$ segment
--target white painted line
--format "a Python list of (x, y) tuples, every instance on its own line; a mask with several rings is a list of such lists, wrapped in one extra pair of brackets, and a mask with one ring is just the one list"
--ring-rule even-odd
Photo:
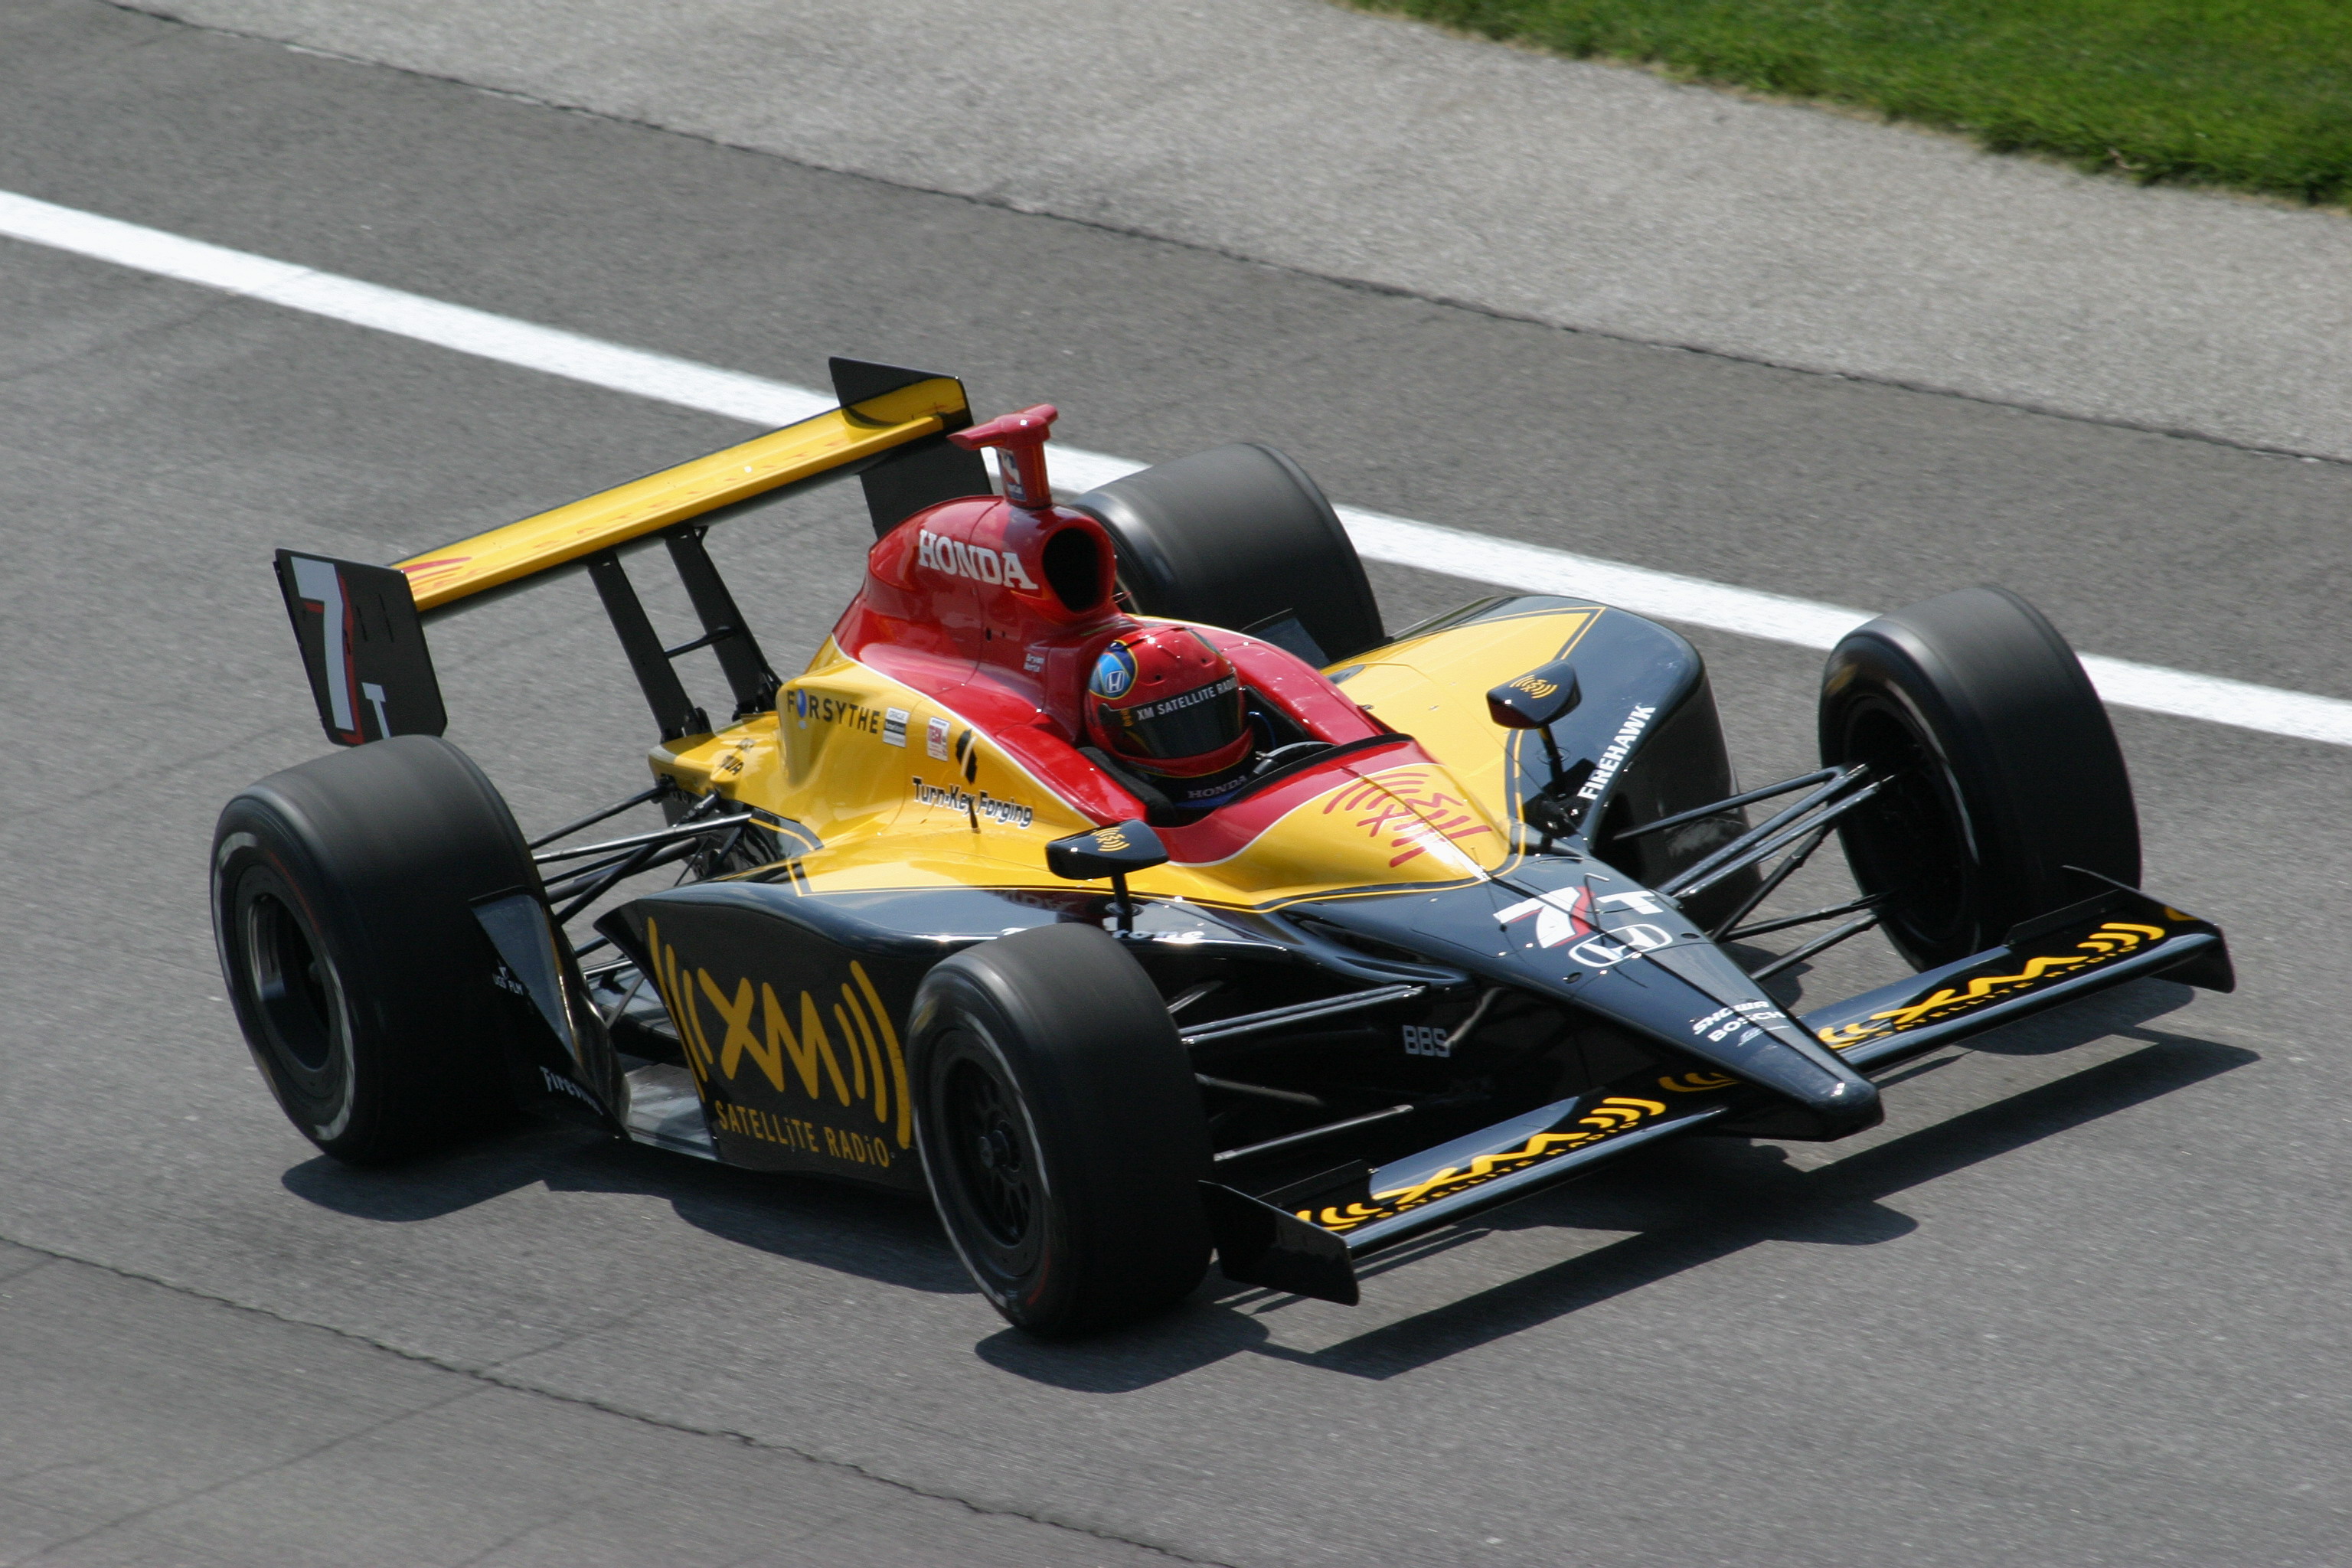
[(604, 342), (217, 246), (0, 191), (0, 234), (188, 282), (572, 380), (766, 425), (791, 423), (834, 407), (833, 399), (803, 389)]
[[(834, 406), (831, 398), (818, 392), (620, 345), (312, 269), (0, 191), (0, 235), (584, 383), (765, 426), (791, 423)], [(1365, 558), (1517, 589), (1585, 596), (1650, 616), (1822, 650), (1870, 616), (1864, 612), (1653, 570), (1341, 506), (1339, 512)], [(2096, 656), (2083, 658), (2103, 698), (2111, 704), (2352, 747), (2352, 702)], [(1055, 449), (1056, 477), (1077, 489), (1091, 488), (1141, 468), (1134, 461), (1069, 447)]]

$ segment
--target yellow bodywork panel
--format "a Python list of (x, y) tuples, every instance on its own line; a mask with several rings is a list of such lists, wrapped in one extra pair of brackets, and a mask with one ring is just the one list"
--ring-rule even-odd
[(1496, 726), (1488, 716), (1484, 694), (1507, 679), (1568, 655), (1603, 612), (1600, 608), (1547, 610), (1473, 624), (1409, 639), (1367, 653), (1360, 670), (1348, 677), (1341, 690), (1393, 729), (1414, 736), (1431, 755), (1440, 759), (1486, 815), (1503, 823), (1514, 820), (1514, 805), (1507, 797), (1507, 747), (1512, 732)]
[[(803, 826), (823, 847), (799, 855), (794, 887), (815, 892), (967, 887), (1068, 889), (1044, 864), (1047, 841), (1098, 826), (988, 739), (946, 700), (930, 698), (842, 653), (829, 640), (803, 674), (783, 686), (776, 710), (710, 736), (683, 738), (653, 752), (652, 764), (693, 795), (714, 791)], [(1513, 854), (1504, 735), (1486, 716), (1484, 691), (1509, 677), (1562, 656), (1603, 612), (1577, 607), (1470, 624), (1373, 651), (1340, 689), (1418, 740), (1432, 763), (1374, 751), (1217, 860), (1164, 865), (1130, 877), (1138, 895), (1230, 907), (1265, 908), (1339, 892), (1444, 886), (1477, 879), (1508, 864)]]
[(573, 562), (729, 506), (808, 479), (939, 431), (967, 406), (960, 384), (951, 378), (931, 378), (848, 408), (832, 411), (534, 516), (394, 563), (407, 576), (418, 612), (428, 614), (463, 599)]

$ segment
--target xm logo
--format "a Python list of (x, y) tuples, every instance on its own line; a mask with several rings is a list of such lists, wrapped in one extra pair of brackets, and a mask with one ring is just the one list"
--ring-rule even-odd
[(655, 979), (698, 1083), (709, 1090), (730, 1090), (742, 1074), (754, 1074), (772, 1097), (803, 1100), (812, 1115), (871, 1114), (874, 1133), (756, 1114), (735, 1118), (720, 1109), (718, 1094), (705, 1094), (724, 1128), (856, 1163), (887, 1167), (892, 1152), (913, 1147), (911, 1104), (902, 1048), (887, 1008), (862, 964), (853, 961), (836, 999), (801, 990), (795, 1007), (769, 984), (740, 977), (730, 988), (708, 971), (680, 962), (676, 947), (662, 943), (656, 921), (647, 921), (646, 941), (656, 969)]

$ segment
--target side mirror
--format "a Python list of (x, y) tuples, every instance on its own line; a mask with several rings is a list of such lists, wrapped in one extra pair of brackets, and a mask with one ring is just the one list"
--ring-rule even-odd
[(1112, 881), (1116, 899), (1114, 910), (1121, 934), (1131, 931), (1133, 909), (1126, 885), (1127, 875), (1167, 863), (1169, 854), (1154, 831), (1141, 820), (1131, 820), (1050, 841), (1045, 849), (1047, 868), (1055, 876), (1072, 880), (1091, 880), (1107, 877)]
[(1570, 660), (1559, 659), (1496, 687), (1487, 693), (1489, 714), (1495, 723), (1507, 728), (1545, 730), (1576, 708), (1580, 700), (1580, 685)]
[(1491, 720), (1504, 728), (1536, 731), (1541, 737), (1550, 766), (1553, 784), (1558, 784), (1563, 772), (1563, 763), (1551, 731), (1551, 726), (1576, 708), (1580, 700), (1580, 686), (1570, 661), (1563, 658), (1491, 689), (1486, 697)]

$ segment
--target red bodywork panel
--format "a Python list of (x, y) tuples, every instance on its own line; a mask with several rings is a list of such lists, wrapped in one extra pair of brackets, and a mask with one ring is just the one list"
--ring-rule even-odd
[[(992, 497), (946, 501), (912, 516), (871, 547), (866, 581), (833, 631), (842, 652), (960, 712), (1009, 756), (1082, 812), (1103, 824), (1141, 817), (1143, 804), (1081, 754), (1084, 690), (1094, 659), (1112, 638), (1142, 624), (1116, 606), (1113, 544), (1102, 525), (1088, 515), (1056, 507), (1023, 507)], [(1316, 738), (1340, 744), (1391, 732), (1309, 664), (1269, 642), (1204, 625), (1198, 629), (1233, 662), (1244, 684)], [(1161, 835), (1176, 860), (1196, 862), (1223, 858), (1292, 804), (1297, 780)], [(1428, 759), (1403, 736), (1396, 748), (1377, 748), (1364, 761), (1383, 767)]]

